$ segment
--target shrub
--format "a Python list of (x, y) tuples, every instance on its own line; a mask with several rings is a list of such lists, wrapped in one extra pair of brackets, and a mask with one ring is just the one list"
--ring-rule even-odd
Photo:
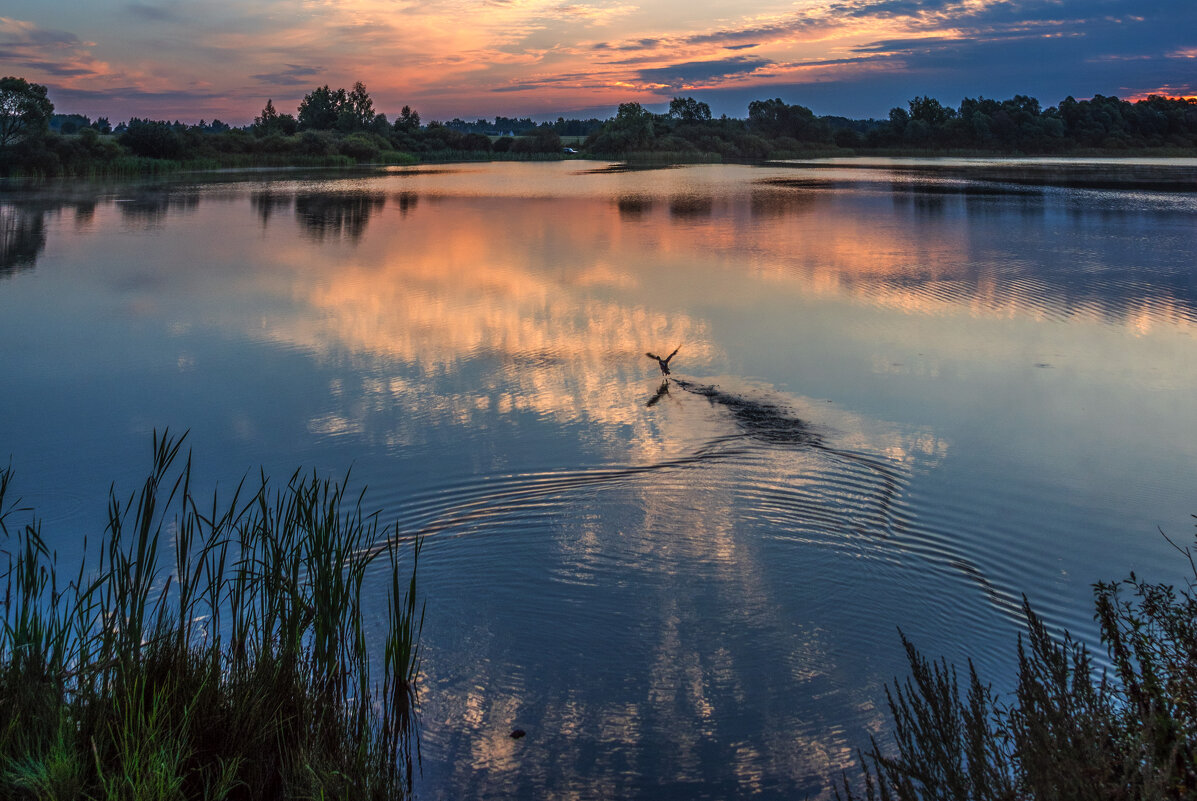
[(360, 162), (374, 161), (378, 159), (380, 147), (374, 140), (373, 135), (359, 132), (348, 135), (340, 142), (339, 147), (341, 154), (348, 156)]
[[(1012, 700), (996, 698), (970, 663), (967, 694), (961, 694), (955, 669), (926, 659), (903, 637), (912, 674), (903, 685), (886, 689), (894, 733), (894, 748), (884, 750), (875, 742), (862, 760), (865, 799), (942, 800), (1190, 799), (1197, 797), (1197, 566), (1189, 549), (1184, 551), (1194, 572), (1184, 588), (1143, 582), (1133, 574), (1123, 582), (1095, 584), (1096, 615), (1114, 674), (1098, 673), (1086, 649), (1067, 634), (1055, 639), (1024, 599), (1028, 631), (1018, 644), (1018, 684)], [(845, 776), (842, 798), (859, 798)]]
[(167, 123), (133, 118), (119, 140), (120, 144), (130, 149), (135, 155), (163, 159), (177, 159), (182, 157), (185, 146), (180, 135)]

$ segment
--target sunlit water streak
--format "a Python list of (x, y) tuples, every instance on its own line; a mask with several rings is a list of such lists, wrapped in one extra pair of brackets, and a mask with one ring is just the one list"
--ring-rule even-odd
[[(904, 671), (897, 626), (932, 654), (973, 661), (1000, 688), (1008, 687), (1023, 593), (1050, 622), (1093, 639), (1089, 583), (1136, 572), (1170, 580), (1183, 572), (1157, 527), (1185, 539), (1197, 476), (1197, 354), (1196, 193), (1036, 186), (963, 170), (995, 170), (994, 163), (900, 163), (617, 171), (604, 164), (496, 164), (183, 183), (4, 191), (0, 198), (1, 441), (17, 469), (17, 487), (46, 517), (45, 533), (68, 561), (85, 533), (101, 526), (107, 488), (131, 493), (147, 467), (150, 430), (190, 428), (199, 479), (228, 492), (247, 469), (285, 479), (297, 465), (349, 479), (403, 539), (426, 538), (421, 580), (428, 601), (422, 703), (424, 770), (419, 792), (425, 798), (826, 796), (829, 779), (886, 726), (883, 684)], [(645, 354), (681, 347), (668, 382)], [(1144, 172), (1194, 168), (1181, 161)]]

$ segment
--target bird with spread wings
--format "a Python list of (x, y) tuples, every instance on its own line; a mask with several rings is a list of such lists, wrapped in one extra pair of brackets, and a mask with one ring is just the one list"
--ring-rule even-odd
[(667, 357), (663, 358), (650, 352), (646, 352), (646, 356), (657, 360), (662, 373), (665, 375), (670, 375), (671, 371), (669, 367), (669, 362), (680, 349), (680, 345)]

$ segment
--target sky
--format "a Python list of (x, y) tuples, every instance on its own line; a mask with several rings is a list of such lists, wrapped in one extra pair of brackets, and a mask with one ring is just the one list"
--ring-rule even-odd
[(279, 111), (294, 113), (304, 94), (321, 85), (350, 88), (356, 80), (364, 82), (378, 110), (393, 118), (408, 104), (426, 120), (504, 116), (609, 118), (619, 103), (634, 101), (659, 111), (675, 96), (691, 96), (708, 103), (715, 115), (745, 117), (749, 101), (777, 97), (823, 114), (880, 118), (920, 94), (956, 107), (964, 96), (1005, 99), (1020, 93), (1037, 97), (1045, 108), (1070, 95), (1080, 99), (1102, 94), (1134, 99), (1152, 93), (1197, 96), (1197, 0), (654, 0), (87, 0), (5, 0), (0, 9), (0, 72), (46, 85), (57, 112), (109, 117), (113, 124), (133, 116), (191, 122), (216, 118), (233, 125), (249, 123), (270, 98)]

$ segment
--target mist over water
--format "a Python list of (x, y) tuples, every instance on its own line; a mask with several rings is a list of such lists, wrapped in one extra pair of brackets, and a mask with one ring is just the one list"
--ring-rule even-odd
[[(1093, 641), (1091, 583), (1127, 574), (1174, 581), (1185, 569), (1158, 530), (1188, 541), (1197, 509), (1197, 277), (1197, 193), (1028, 183), (917, 164), (759, 167), (716, 165), (642, 171), (570, 162), (391, 169), (345, 177), (237, 177), (201, 182), (0, 191), (0, 458), (12, 456), (17, 493), (44, 518), (43, 533), (66, 561), (102, 529), (108, 486), (132, 493), (148, 468), (151, 430), (188, 430), (198, 478), (229, 491), (248, 470), (284, 480), (297, 466), (348, 479), (403, 537), (425, 536), (420, 582), (427, 599), (421, 703), (423, 772), (416, 788), (423, 798), (597, 797), (821, 797), (872, 734), (885, 737), (884, 684), (906, 671), (897, 626), (929, 655), (974, 659), (984, 678), (1008, 688), (1024, 593), (1051, 624)], [(645, 351), (665, 355), (677, 348), (668, 380)]]

